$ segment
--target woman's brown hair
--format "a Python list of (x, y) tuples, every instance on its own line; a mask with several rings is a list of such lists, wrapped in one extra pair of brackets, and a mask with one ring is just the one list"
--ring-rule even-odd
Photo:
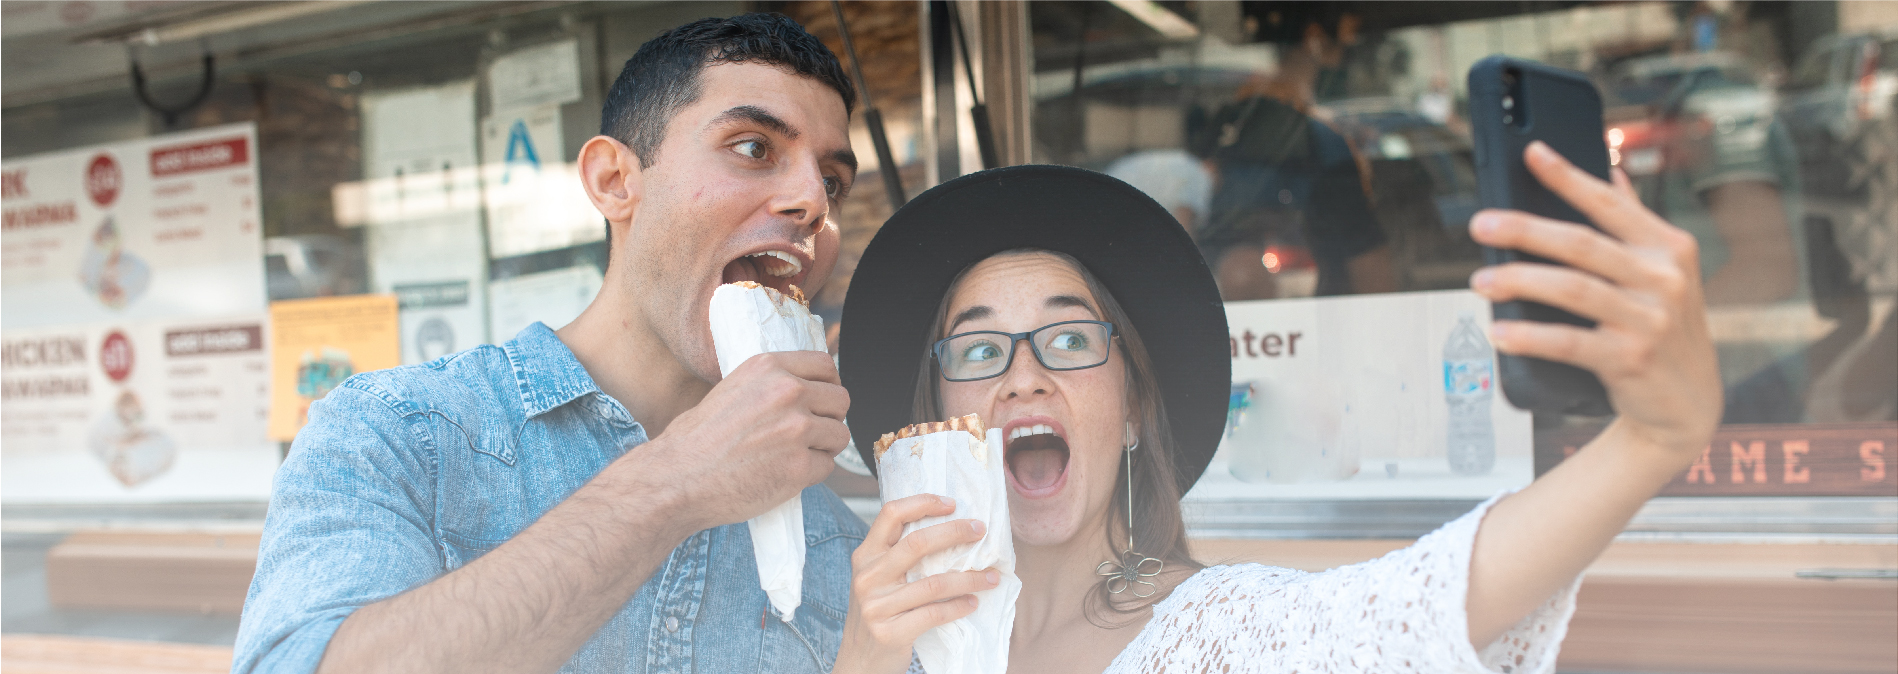
[[(993, 257), (1039, 254), (1057, 258), (1081, 275), (1106, 321), (1113, 324), (1119, 350), (1126, 363), (1128, 402), (1138, 423), (1138, 448), (1132, 452), (1133, 504), (1133, 550), (1164, 562), (1169, 570), (1202, 568), (1189, 555), (1173, 458), (1172, 434), (1153, 364), (1137, 329), (1113, 296), (1084, 265), (1068, 254), (1036, 248), (1021, 248), (996, 253)], [(943, 338), (951, 301), (964, 278), (980, 261), (959, 273), (941, 299), (931, 330), (931, 342), (921, 345), (922, 357), (912, 413), (912, 424), (940, 420), (945, 416), (938, 393), (940, 375), (933, 357), (933, 341)], [(1145, 610), (1165, 597), (1165, 591), (1143, 598), (1110, 594), (1106, 578), (1102, 578), (1083, 605), (1090, 622), (1102, 627), (1120, 627), (1130, 621), (1114, 621), (1112, 613), (1125, 617)], [(1122, 551), (1128, 540), (1127, 473), (1123, 470), (1115, 482), (1105, 534), (1111, 550)]]

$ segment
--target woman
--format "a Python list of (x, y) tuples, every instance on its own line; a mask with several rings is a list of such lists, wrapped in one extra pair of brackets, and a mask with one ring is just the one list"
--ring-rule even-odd
[[(1004, 449), (1020, 590), (1009, 667), (1018, 672), (1460, 671), (1550, 672), (1581, 573), (1648, 498), (1697, 456), (1718, 423), (1721, 390), (1702, 308), (1693, 239), (1643, 208), (1624, 177), (1603, 184), (1538, 144), (1525, 154), (1537, 177), (1607, 231), (1505, 211), (1485, 211), (1472, 221), (1472, 236), (1485, 245), (1530, 251), (1574, 268), (1517, 263), (1480, 270), (1471, 287), (1491, 300), (1526, 299), (1555, 305), (1599, 321), (1595, 329), (1498, 321), (1490, 338), (1499, 351), (1568, 362), (1597, 372), (1622, 415), (1587, 447), (1522, 491), (1493, 499), (1408, 548), (1371, 562), (1314, 574), (1251, 564), (1200, 568), (1188, 555), (1178, 500), (1209, 462), (1222, 428), (1230, 374), (1224, 318), (1212, 280), (1187, 238), (1160, 207), (1118, 181), (1076, 169), (1040, 166), (999, 169), (957, 179), (920, 196), (891, 219), (866, 251), (844, 311), (842, 379), (853, 395), (852, 426), (859, 447), (904, 424), (978, 412), (990, 426), (1052, 431), (1012, 439)], [(886, 504), (854, 558), (853, 590), (837, 672), (903, 672), (918, 634), (973, 611), (973, 593), (994, 586), (985, 571), (944, 574), (906, 585), (905, 572), (927, 554), (981, 538), (979, 522), (954, 520), (901, 536), (905, 523), (953, 512), (953, 507), (925, 494)]]

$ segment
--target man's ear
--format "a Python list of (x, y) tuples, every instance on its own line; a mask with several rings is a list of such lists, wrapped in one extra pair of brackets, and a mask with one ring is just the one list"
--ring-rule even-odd
[(631, 149), (616, 139), (601, 134), (590, 139), (580, 150), (578, 161), (581, 183), (594, 206), (610, 223), (621, 223), (631, 221), (643, 197), (643, 181), (639, 159)]

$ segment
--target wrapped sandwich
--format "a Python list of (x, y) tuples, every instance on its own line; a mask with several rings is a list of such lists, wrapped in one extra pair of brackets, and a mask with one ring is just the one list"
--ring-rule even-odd
[[(801, 293), (794, 285), (790, 296), (748, 280), (716, 287), (710, 305), (710, 326), (721, 376), (726, 376), (748, 359), (760, 353), (786, 351), (827, 351), (822, 319), (811, 314)], [(806, 549), (801, 497), (795, 497), (748, 522), (758, 574), (770, 604), (784, 622), (791, 621), (800, 602)]]
[(997, 587), (975, 593), (979, 603), (974, 613), (924, 633), (915, 644), (916, 656), (929, 674), (977, 674), (1006, 671), (1016, 600), (1022, 586), (1014, 572), (1015, 560), (1008, 509), (1008, 494), (1004, 471), (1002, 429), (985, 429), (979, 417), (973, 414), (940, 422), (913, 425), (883, 436), (874, 446), (882, 502), (924, 493), (953, 498), (957, 509), (952, 515), (926, 518), (906, 525), (905, 534), (952, 519), (978, 519), (988, 527), (982, 540), (927, 556), (906, 575), (909, 582), (945, 572), (996, 569), (1002, 578)]

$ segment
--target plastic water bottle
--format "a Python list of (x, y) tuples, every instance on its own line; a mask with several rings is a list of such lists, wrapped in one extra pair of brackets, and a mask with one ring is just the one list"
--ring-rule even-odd
[(1483, 475), (1492, 471), (1495, 461), (1495, 440), (1491, 414), (1491, 401), (1494, 394), (1494, 361), (1492, 348), (1469, 314), (1463, 314), (1445, 342), (1443, 353), (1444, 387), (1448, 407), (1447, 430), (1447, 457), (1452, 473), (1465, 476)]

